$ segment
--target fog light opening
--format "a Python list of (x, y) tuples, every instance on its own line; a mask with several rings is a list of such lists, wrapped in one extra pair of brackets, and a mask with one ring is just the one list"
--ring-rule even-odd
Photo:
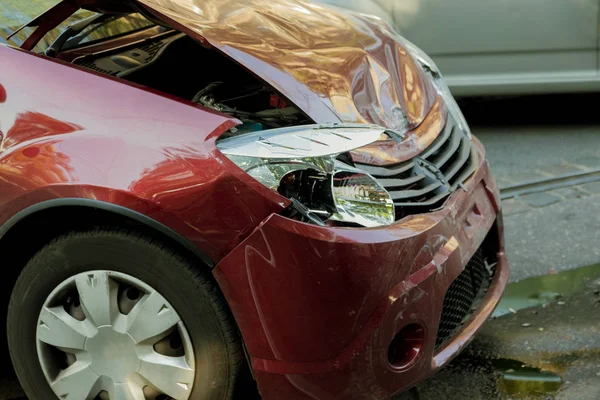
[(412, 324), (405, 327), (397, 333), (388, 348), (388, 361), (393, 368), (404, 369), (410, 367), (418, 357), (422, 350), (424, 345), (424, 330), (419, 324)]

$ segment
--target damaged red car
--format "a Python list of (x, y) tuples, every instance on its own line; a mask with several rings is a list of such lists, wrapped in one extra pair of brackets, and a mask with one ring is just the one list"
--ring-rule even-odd
[(7, 45), (0, 45), (0, 235), (5, 287), (1, 303), (6, 313), (7, 346), (18, 377), (29, 399), (107, 400), (224, 399), (249, 396), (253, 381), (263, 399), (386, 399), (417, 384), (454, 358), (493, 312), (508, 279), (499, 193), (480, 142), (474, 137), (433, 61), (379, 19), (301, 0), (63, 0), (16, 31)]

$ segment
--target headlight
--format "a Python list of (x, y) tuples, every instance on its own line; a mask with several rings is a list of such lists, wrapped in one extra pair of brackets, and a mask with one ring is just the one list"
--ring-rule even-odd
[(471, 133), (469, 126), (459, 106), (450, 91), (442, 75), (437, 66), (429, 56), (422, 50), (415, 45), (404, 38), (400, 38), (402, 44), (407, 49), (420, 65), (422, 70), (431, 78), (438, 92), (444, 100), (448, 110), (460, 128), (464, 132), (470, 137)]
[(220, 140), (217, 145), (220, 151), (251, 176), (268, 187), (293, 200), (294, 205), (302, 204), (296, 209), (313, 222), (336, 221), (370, 227), (389, 225), (395, 221), (395, 209), (389, 193), (370, 175), (364, 171), (356, 169), (340, 160), (350, 151), (375, 142), (386, 132), (385, 128), (373, 125), (351, 124), (334, 124), (332, 125), (311, 125), (269, 130)]
[(387, 190), (376, 181), (372, 176), (365, 172), (351, 167), (341, 162), (337, 162), (335, 171), (332, 180), (332, 192), (337, 212), (330, 217), (330, 219), (340, 221), (357, 223), (364, 226), (375, 226), (388, 225), (394, 222), (395, 218), (395, 210), (393, 202)]

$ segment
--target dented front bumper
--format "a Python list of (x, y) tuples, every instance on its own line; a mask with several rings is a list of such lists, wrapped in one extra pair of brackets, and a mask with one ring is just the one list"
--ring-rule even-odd
[[(492, 177), (480, 143), (475, 142), (482, 156), (478, 170), (465, 182), (464, 190), (459, 190), (450, 197), (442, 209), (426, 214), (410, 216), (387, 227), (364, 229), (320, 227), (290, 220), (278, 215), (271, 215), (215, 268), (214, 274), (233, 312), (243, 337), (262, 396), (266, 399), (385, 399), (398, 392), (409, 388), (430, 375), (456, 355), (491, 314), (498, 302), (508, 279), (508, 263), (505, 256), (498, 189)], [(487, 293), (453, 337), (435, 350), (436, 338), (446, 292), (484, 242), (487, 259), (493, 258), (496, 263)], [(420, 327), (422, 338), (415, 358), (405, 365), (394, 365), (389, 361), (390, 347), (396, 335), (409, 325)]]

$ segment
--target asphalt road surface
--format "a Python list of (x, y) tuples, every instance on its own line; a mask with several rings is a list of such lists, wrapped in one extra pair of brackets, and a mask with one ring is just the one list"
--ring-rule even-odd
[[(488, 99), (473, 99), (463, 102), (462, 106), (475, 134), (485, 145), (493, 172), (501, 187), (535, 179), (553, 177), (580, 171), (587, 171), (600, 168), (600, 115), (596, 110), (600, 100), (600, 95), (562, 95), (558, 96), (539, 96), (498, 100)], [(596, 197), (600, 192), (600, 181), (543, 193), (537, 193), (504, 202), (507, 251), (511, 265), (511, 281), (548, 273), (553, 270), (564, 270), (592, 264), (600, 263), (600, 249), (597, 245), (600, 241), (600, 200)]]

